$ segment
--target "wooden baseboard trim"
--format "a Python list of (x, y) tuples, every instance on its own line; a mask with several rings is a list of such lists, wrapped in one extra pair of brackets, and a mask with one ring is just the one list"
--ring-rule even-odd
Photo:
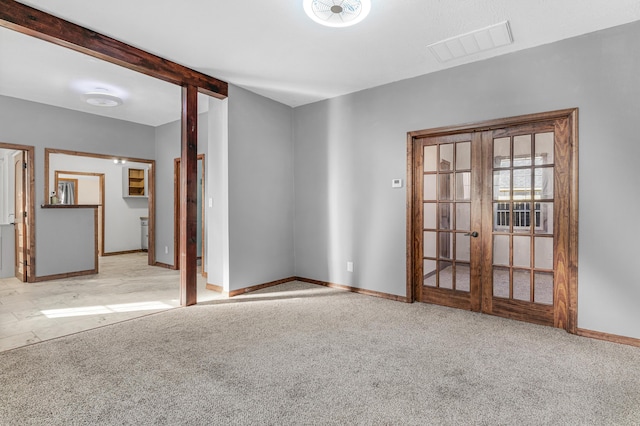
[(229, 297), (232, 297), (250, 292), (262, 289), (296, 280), (296, 277), (291, 277), (253, 286), (235, 290), (229, 292)]
[(106, 252), (101, 255), (103, 256), (110, 256), (127, 254), (136, 253), (146, 252), (146, 251), (141, 249), (138, 249), (134, 250), (123, 251), (113, 252)]
[(301, 277), (294, 276), (266, 283), (244, 288), (231, 291), (228, 294), (224, 292), (222, 287), (214, 284), (206, 284), (207, 289), (222, 293), (231, 297), (270, 287), (289, 282), (295, 281), (299, 281), (322, 286), (340, 289), (369, 296), (379, 297), (385, 299), (407, 303), (411, 302), (407, 297), (401, 296), (370, 290), (353, 287), (317, 280)]
[(408, 303), (412, 302), (406, 297), (402, 296), (394, 295), (386, 293), (370, 290), (354, 287), (338, 284), (322, 281), (301, 277), (293, 277), (298, 281), (319, 285), (327, 287), (340, 289), (364, 295), (378, 297), (390, 300)]
[(206, 285), (206, 289), (221, 293), (225, 293), (222, 286), (207, 283)]
[(640, 347), (640, 339), (623, 336), (601, 332), (590, 330), (578, 328), (576, 334), (580, 336), (602, 340), (610, 342)]
[(34, 278), (33, 282), (39, 282), (55, 280), (88, 275), (93, 275), (98, 274), (98, 269), (89, 270), (72, 272), (66, 273), (56, 274), (44, 276), (38, 276)]
[(155, 266), (156, 266), (172, 270), (176, 270), (175, 266), (161, 262), (156, 262), (152, 265)]

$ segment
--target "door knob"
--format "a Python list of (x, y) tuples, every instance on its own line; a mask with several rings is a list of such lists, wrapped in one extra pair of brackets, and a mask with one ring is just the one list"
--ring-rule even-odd
[(474, 232), (476, 231), (469, 233), (465, 233), (464, 236), (470, 236), (475, 238), (479, 236), (478, 232)]

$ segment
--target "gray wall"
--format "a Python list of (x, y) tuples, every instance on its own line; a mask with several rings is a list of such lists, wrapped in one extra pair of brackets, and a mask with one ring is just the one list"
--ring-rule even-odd
[[(0, 96), (0, 142), (35, 146), (35, 177), (36, 229), (35, 233), (36, 243), (36, 276), (44, 275), (41, 271), (59, 270), (59, 261), (47, 248), (55, 245), (55, 236), (45, 227), (40, 225), (51, 221), (43, 216), (55, 214), (49, 209), (42, 209), (37, 206), (44, 204), (44, 147), (103, 154), (112, 154), (117, 156), (153, 159), (155, 154), (154, 143), (155, 133), (152, 127), (41, 104), (8, 97)], [(68, 238), (79, 237), (76, 233)]]
[(205, 225), (207, 230), (205, 244), (207, 251), (208, 270), (207, 283), (222, 287), (225, 291), (229, 291), (229, 186), (228, 155), (228, 99), (221, 100), (210, 97), (208, 118), (209, 122), (208, 144), (209, 154), (206, 159), (207, 175), (207, 198), (205, 202)]
[[(640, 153), (635, 120), (640, 116), (640, 55), (640, 22), (407, 80), (294, 109), (295, 162), (295, 275), (400, 295), (405, 295), (405, 276), (406, 190), (391, 189), (391, 178), (406, 178), (406, 135), (409, 131), (579, 106), (579, 179), (580, 190), (578, 327), (640, 338), (640, 271), (635, 265), (638, 250), (636, 232), (624, 229), (625, 212), (640, 211), (638, 158)], [(354, 261), (354, 273), (346, 273), (346, 261)]]
[(36, 266), (37, 276), (47, 276), (72, 272), (86, 271), (95, 269), (96, 230), (95, 215), (96, 208), (88, 208), (68, 209), (48, 209), (46, 214), (39, 214), (36, 229), (47, 229), (46, 238), (42, 238), (37, 242), (39, 251), (46, 259), (45, 263), (38, 255)]
[(294, 271), (293, 236), (293, 147), (292, 126), (293, 110), (289, 107), (230, 84), (228, 103), (228, 167), (229, 267), (229, 291), (292, 276)]

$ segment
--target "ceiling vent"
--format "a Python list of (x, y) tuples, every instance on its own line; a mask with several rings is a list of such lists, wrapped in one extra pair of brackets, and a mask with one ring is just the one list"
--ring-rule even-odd
[(435, 55), (439, 62), (446, 62), (503, 46), (513, 43), (513, 39), (511, 33), (508, 20), (500, 23), (477, 30), (428, 45), (429, 50)]

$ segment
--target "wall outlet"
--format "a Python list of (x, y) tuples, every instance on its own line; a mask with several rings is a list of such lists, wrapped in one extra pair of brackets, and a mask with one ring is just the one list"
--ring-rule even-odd
[(354, 268), (353, 263), (352, 261), (348, 261), (347, 264), (347, 271), (349, 272), (353, 272)]
[(165, 246), (164, 250), (165, 254), (168, 254), (168, 246)]

